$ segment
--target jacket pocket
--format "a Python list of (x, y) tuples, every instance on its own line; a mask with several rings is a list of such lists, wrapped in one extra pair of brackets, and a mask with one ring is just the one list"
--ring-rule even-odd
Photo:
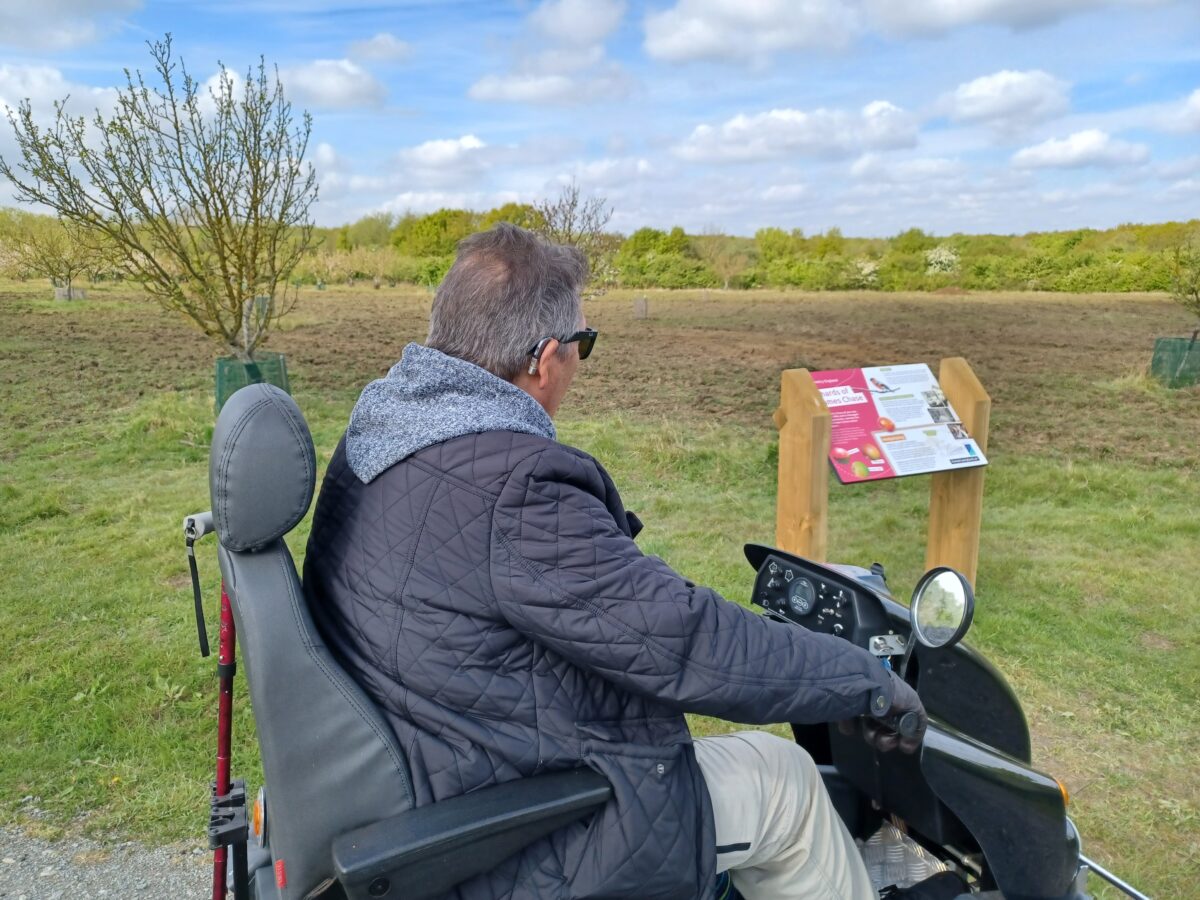
[[(646, 900), (691, 900), (699, 895), (701, 881), (699, 843), (702, 831), (697, 793), (699, 773), (686, 729), (680, 734), (678, 719), (674, 721), (674, 733), (661, 743), (624, 741), (634, 731), (646, 736), (647, 719), (607, 723), (577, 723), (577, 729), (586, 737), (582, 743), (582, 761), (605, 776), (613, 786), (613, 798), (589, 823), (586, 839), (574, 845), (575, 857), (565, 860), (571, 897), (595, 900), (636, 897)], [(616, 740), (600, 738), (603, 733)]]

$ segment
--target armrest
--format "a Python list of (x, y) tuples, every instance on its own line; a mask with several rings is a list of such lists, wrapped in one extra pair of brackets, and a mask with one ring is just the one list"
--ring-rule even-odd
[(464, 880), (491, 869), (511, 855), (552, 832), (597, 810), (613, 795), (607, 778), (585, 768), (514, 780), (409, 811), (355, 830), (334, 839), (332, 850), (335, 876), (349, 900), (393, 897), (408, 900), (425, 900), (442, 896)]

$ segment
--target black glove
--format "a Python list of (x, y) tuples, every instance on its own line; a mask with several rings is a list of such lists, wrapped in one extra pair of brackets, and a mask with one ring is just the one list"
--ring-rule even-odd
[[(915, 690), (894, 672), (890, 672), (893, 688), (893, 696), (891, 705), (887, 712), (880, 716), (865, 717), (859, 720), (839, 723), (839, 730), (844, 734), (852, 734), (856, 729), (856, 725), (861, 721), (861, 732), (864, 740), (878, 751), (887, 752), (898, 747), (903, 752), (912, 754), (918, 749), (923, 739), (928, 723), (927, 714)], [(900, 735), (900, 721), (909, 713), (915, 714), (916, 727), (910, 727), (913, 719), (909, 719), (910, 726), (908, 735)]]

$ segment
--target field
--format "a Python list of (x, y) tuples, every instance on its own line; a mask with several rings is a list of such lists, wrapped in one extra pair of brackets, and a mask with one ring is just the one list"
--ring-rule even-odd
[[(967, 357), (994, 398), (976, 623), (969, 640), (993, 658), (1021, 696), (1033, 728), (1036, 765), (1066, 781), (1087, 852), (1153, 895), (1184, 896), (1200, 879), (1200, 769), (1194, 749), (1200, 729), (1200, 553), (1200, 389), (1166, 392), (1143, 377), (1154, 336), (1191, 333), (1186, 315), (1161, 296), (1012, 294), (817, 294), (703, 291), (649, 294), (649, 319), (634, 319), (629, 291), (590, 301), (587, 318), (602, 334), (560, 417), (560, 437), (600, 457), (647, 526), (639, 542), (689, 576), (744, 602), (753, 579), (740, 544), (773, 539), (776, 448), (770, 415), (778, 400), (779, 371)], [(212, 428), (212, 349), (183, 323), (121, 288), (96, 288), (87, 302), (54, 303), (43, 287), (0, 282), (0, 632), (5, 638), (0, 691), (0, 818), (51, 834), (72, 829), (160, 841), (201, 834), (215, 739), (214, 663), (198, 658), (179, 522), (185, 514), (207, 508), (207, 448)], [(385, 371), (408, 341), (423, 339), (430, 295), (422, 289), (360, 290), (307, 291), (270, 346), (288, 353), (294, 393), (312, 426), (321, 460), (328, 460), (362, 384)], [(883, 562), (898, 594), (916, 582), (923, 561), (926, 478), (855, 487), (832, 486), (830, 557), (840, 562)], [(252, 721), (243, 695), (236, 726), (235, 768), (253, 775)], [(211, 544), (199, 555), (213, 624), (217, 568)], [(304, 523), (289, 542), (299, 556), (308, 530)], [(699, 732), (734, 727), (697, 719)], [(33, 823), (24, 812), (32, 804), (48, 813)]]

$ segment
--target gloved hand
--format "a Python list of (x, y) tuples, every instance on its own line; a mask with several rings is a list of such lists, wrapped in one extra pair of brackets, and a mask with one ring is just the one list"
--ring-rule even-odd
[[(858, 720), (837, 723), (842, 734), (852, 734), (859, 726), (864, 740), (878, 751), (887, 752), (898, 747), (903, 752), (912, 754), (919, 748), (928, 725), (927, 714), (915, 690), (894, 672), (890, 672), (893, 685), (893, 699), (889, 710), (880, 717), (865, 717)], [(897, 730), (901, 717), (910, 712), (917, 714), (918, 725), (914, 733), (908, 736), (901, 736)]]

